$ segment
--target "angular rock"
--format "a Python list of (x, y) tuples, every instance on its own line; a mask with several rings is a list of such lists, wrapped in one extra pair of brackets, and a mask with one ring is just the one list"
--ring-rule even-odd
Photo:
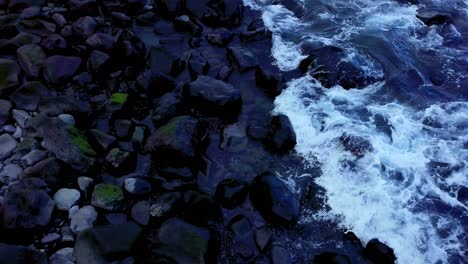
[(108, 154), (105, 159), (108, 164), (110, 165), (110, 169), (116, 173), (120, 175), (124, 174), (129, 173), (135, 169), (135, 163), (134, 154), (133, 156), (131, 152), (123, 151), (117, 148), (113, 148), (115, 149), (110, 150)]
[(162, 97), (158, 100), (157, 107), (154, 111), (154, 112), (151, 118), (155, 125), (159, 126), (165, 123), (171, 119), (177, 116), (178, 113), (181, 106), (181, 102), (177, 95), (173, 93), (166, 93), (165, 95), (161, 96)]
[(450, 14), (442, 13), (437, 11), (431, 10), (419, 10), (417, 15), (415, 16), (419, 19), (426, 25), (428, 26), (437, 25), (441, 25), (454, 22)]
[(98, 213), (97, 212), (93, 206), (88, 205), (81, 208), (75, 213), (70, 216), (70, 227), (73, 233), (77, 234), (84, 230), (88, 229), (92, 227), (93, 227), (97, 220)]
[(177, 209), (177, 207), (181, 197), (179, 193), (175, 192), (169, 192), (171, 193), (166, 193), (157, 198), (157, 199), (151, 206), (150, 210), (150, 214), (152, 217), (161, 218), (168, 216), (170, 213)]
[(259, 63), (257, 57), (250, 51), (243, 47), (239, 46), (231, 46), (227, 48), (227, 55), (231, 62), (233, 66), (239, 70), (240, 72), (244, 72), (257, 67)]
[(64, 181), (63, 172), (63, 166), (61, 162), (57, 159), (52, 157), (43, 160), (35, 164), (34, 166), (26, 168), (23, 172), (20, 178), (22, 179), (33, 178), (39, 178), (45, 181), (51, 188), (55, 188), (59, 186)]
[(94, 18), (89, 16), (85, 16), (80, 18), (72, 24), (73, 34), (81, 38), (86, 39), (93, 35), (97, 26), (97, 22)]
[(56, 233), (51, 233), (49, 234), (48, 234), (41, 239), (41, 243), (44, 244), (50, 244), (58, 240), (59, 238), (60, 240), (60, 235)]
[(392, 264), (396, 263), (396, 257), (394, 253), (393, 249), (379, 241), (378, 239), (373, 239), (369, 241), (364, 250), (364, 255), (373, 262), (376, 263), (388, 264)]
[(6, 164), (0, 171), (0, 182), (5, 183), (3, 184), (8, 184), (16, 180), (21, 174), (23, 170), (22, 169), (19, 165), (15, 164)]
[(210, 238), (210, 234), (207, 229), (194, 226), (176, 218), (172, 218), (164, 222), (159, 229), (158, 238), (160, 242), (160, 246), (152, 251), (159, 255), (168, 256), (173, 259), (178, 263), (205, 263), (204, 257), (208, 250), (208, 245)]
[(19, 84), (19, 80), (20, 66), (14, 61), (13, 60), (0, 58), (0, 95), (1, 95)]
[(218, 184), (215, 196), (219, 200), (223, 207), (229, 209), (233, 209), (236, 207), (241, 205), (244, 201), (248, 193), (248, 186), (242, 182), (232, 179), (225, 179)]
[(67, 81), (72, 78), (79, 68), (81, 64), (81, 59), (78, 57), (63, 56), (59, 55), (55, 55), (46, 59), (44, 63), (44, 72), (43, 70), (44, 77), (48, 82), (55, 83), (61, 83)]
[(339, 139), (343, 146), (345, 150), (350, 152), (357, 157), (360, 158), (364, 157), (367, 153), (373, 150), (372, 144), (369, 141), (362, 137), (354, 135), (343, 134)]
[(272, 238), (273, 233), (270, 228), (269, 228), (265, 226), (260, 228), (259, 228), (255, 231), (254, 236), (255, 242), (259, 250), (262, 252), (266, 249), (270, 242)]
[(110, 35), (101, 33), (95, 33), (86, 40), (86, 44), (88, 44), (91, 48), (104, 51), (111, 50), (114, 46), (116, 41), (114, 37)]
[(46, 58), (46, 54), (41, 47), (35, 44), (31, 44), (20, 47), (17, 51), (18, 62), (29, 77), (38, 77), (43, 64)]
[(24, 128), (26, 123), (31, 117), (28, 112), (21, 110), (13, 109), (12, 112), (13, 119), (15, 120), (19, 127)]
[(171, 38), (160, 40), (159, 44), (151, 47), (149, 51), (147, 59), (147, 63), (153, 71), (158, 72), (175, 77), (179, 75), (186, 67), (187, 54), (179, 51), (184, 50), (188, 50), (189, 47), (180, 43), (185, 43), (185, 39), (181, 37), (174, 37)]
[(96, 207), (111, 211), (119, 209), (124, 198), (122, 190), (118, 186), (111, 184), (99, 184), (94, 187), (92, 196), (92, 200), (91, 204)]
[(12, 154), (18, 143), (15, 139), (8, 134), (3, 134), (1, 135), (0, 136), (0, 161), (1, 161), (7, 158)]
[(91, 107), (89, 103), (78, 98), (66, 96), (51, 96), (49, 97), (41, 97), (38, 108), (40, 113), (41, 114), (49, 116), (59, 116), (63, 114), (67, 114), (71, 115), (79, 122), (87, 123), (89, 120), (88, 118), (91, 113)]
[(112, 146), (116, 141), (116, 139), (115, 137), (102, 132), (102, 131), (95, 129), (93, 129), (89, 131), (89, 132), (93, 141), (93, 143), (98, 144), (101, 151), (107, 151), (111, 145)]
[(110, 71), (111, 69), (111, 57), (107, 54), (103, 52), (95, 50), (93, 51), (92, 51), (88, 60), (88, 68), (89, 72), (94, 73), (94, 75), (100, 78), (105, 78)]
[(280, 95), (284, 87), (284, 79), (282, 74), (278, 72), (274, 73), (266, 70), (262, 68), (258, 68), (255, 75), (256, 81), (257, 86), (261, 87), (267, 94), (274, 98), (279, 95)]
[(79, 191), (75, 189), (62, 188), (55, 193), (53, 197), (54, 200), (57, 208), (59, 210), (65, 211), (69, 211), (72, 206), (76, 205), (79, 201), (81, 197), (81, 195)]
[(229, 84), (212, 78), (207, 76), (199, 76), (196, 80), (188, 84), (184, 88), (184, 96), (189, 102), (189, 104), (202, 113), (211, 116), (217, 116), (231, 120), (237, 118), (242, 105), (242, 99), (240, 90)]
[(38, 162), (42, 160), (47, 157), (47, 153), (43, 151), (39, 150), (33, 150), (21, 158), (21, 163), (23, 167), (27, 167), (32, 166)]
[(148, 93), (152, 97), (158, 97), (175, 89), (175, 79), (170, 76), (166, 74), (150, 69), (142, 73), (137, 79), (137, 83), (141, 89)]
[(289, 119), (287, 116), (281, 114), (273, 117), (271, 123), (271, 130), (269, 135), (265, 144), (271, 148), (276, 152), (281, 153), (285, 153), (291, 150), (295, 147), (296, 143), (296, 135)]
[(39, 82), (34, 81), (26, 83), (12, 93), (10, 97), (11, 101), (15, 104), (15, 108), (28, 111), (36, 111), (40, 100), (43, 97), (50, 96), (50, 92), (43, 84)]
[(268, 173), (265, 173), (256, 177), (253, 182), (250, 191), (250, 197), (254, 205), (267, 220), (285, 225), (290, 225), (295, 223), (299, 215), (300, 204), (298, 199), (294, 193), (290, 190), (284, 182), (272, 174)]
[(234, 36), (234, 34), (230, 31), (224, 28), (218, 28), (220, 29), (216, 29), (213, 33), (208, 34), (206, 37), (207, 41), (211, 44), (220, 47), (226, 47), (232, 40)]

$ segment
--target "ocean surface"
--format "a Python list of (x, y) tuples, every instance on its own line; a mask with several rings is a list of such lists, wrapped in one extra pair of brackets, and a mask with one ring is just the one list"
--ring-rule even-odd
[[(468, 0), (420, 0), (418, 5), (405, 4), (403, 0), (303, 0), (301, 9), (289, 10), (278, 1), (266, 0), (244, 0), (245, 4), (262, 11), (264, 23), (273, 33), (273, 48), (271, 53), (280, 69), (284, 71), (294, 70), (307, 55), (307, 47), (336, 46), (345, 50), (347, 60), (364, 69), (365, 74), (381, 81), (360, 89), (346, 90), (338, 86), (327, 89), (308, 74), (290, 81), (284, 91), (275, 101), (275, 112), (289, 115), (299, 140), (295, 151), (305, 159), (304, 166), (320, 166), (322, 173), (314, 181), (325, 190), (323, 210), (305, 210), (300, 221), (313, 224), (316, 218), (335, 221), (340, 227), (352, 231), (365, 243), (375, 237), (394, 248), (399, 264), (468, 263), (467, 249), (468, 205)], [(427, 26), (416, 17), (419, 9), (429, 9), (450, 14), (453, 18), (453, 24)], [(340, 139), (343, 135), (360, 138), (366, 148), (358, 158), (347, 150)], [(415, 70), (423, 78), (423, 83), (416, 84), (402, 74), (408, 70)], [(398, 79), (397, 85), (388, 83), (388, 79)], [(290, 175), (292, 181), (299, 175)]]

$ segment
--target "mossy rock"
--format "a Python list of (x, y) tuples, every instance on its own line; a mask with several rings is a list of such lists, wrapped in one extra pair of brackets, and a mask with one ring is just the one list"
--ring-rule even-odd
[(123, 105), (127, 102), (129, 95), (126, 93), (113, 93), (110, 98), (111, 104), (118, 105)]
[(93, 156), (97, 154), (96, 153), (88, 142), (86, 138), (79, 130), (74, 127), (68, 127), (67, 130), (70, 136), (72, 143), (78, 147), (85, 155)]
[(92, 195), (92, 205), (96, 207), (111, 211), (117, 210), (120, 206), (124, 198), (123, 192), (119, 186), (111, 184), (99, 184), (95, 186)]

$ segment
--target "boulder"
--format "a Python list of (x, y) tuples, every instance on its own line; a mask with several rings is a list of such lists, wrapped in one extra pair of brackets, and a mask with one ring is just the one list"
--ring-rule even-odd
[(196, 191), (189, 190), (189, 191), (184, 192), (183, 198), (184, 200), (183, 214), (185, 220), (193, 224), (200, 226), (207, 225), (211, 221), (219, 221), (221, 218), (221, 209), (217, 202), (210, 196), (206, 194)]
[(288, 117), (282, 114), (273, 117), (271, 121), (271, 125), (269, 134), (266, 139), (265, 144), (275, 152), (282, 154), (294, 149), (296, 142), (296, 135), (293, 128), (291, 123)]
[(46, 54), (41, 47), (35, 44), (28, 44), (20, 47), (17, 51), (18, 62), (29, 77), (34, 77), (34, 78), (38, 77), (43, 64), (46, 58)]
[(248, 50), (244, 47), (231, 45), (227, 49), (227, 55), (231, 62), (234, 68), (237, 68), (240, 72), (244, 72), (253, 69), (257, 67), (259, 63), (257, 58), (252, 52)]
[(90, 169), (94, 162), (93, 156), (96, 154), (82, 133), (77, 129), (75, 127), (69, 126), (58, 118), (51, 118), (40, 115), (29, 120), (27, 127), (31, 130), (36, 132), (39, 136), (43, 138), (43, 147), (53, 154), (59, 159), (68, 164), (71, 168), (80, 172), (86, 172)]
[(28, 247), (19, 246), (15, 245), (8, 245), (2, 243), (0, 246), (0, 263), (5, 264), (31, 263), (40, 264), (47, 264), (49, 263), (45, 252), (32, 249)]
[(216, 116), (230, 120), (237, 118), (242, 106), (242, 98), (240, 90), (229, 84), (207, 76), (199, 76), (196, 80), (186, 85), (183, 92), (185, 98), (188, 102), (188, 104), (205, 115), (212, 116)]
[(210, 238), (210, 234), (208, 230), (203, 228), (197, 227), (176, 218), (172, 218), (163, 223), (160, 228), (157, 236), (159, 243), (152, 251), (163, 256), (167, 256), (179, 263), (205, 263), (204, 257), (208, 250), (208, 246)]
[(280, 95), (284, 88), (285, 82), (282, 73), (278, 72), (273, 72), (262, 68), (258, 68), (255, 73), (255, 78), (257, 86), (262, 88), (265, 92), (268, 95), (274, 98), (279, 95)]
[[(147, 59), (147, 63), (151, 70), (175, 77), (177, 76), (185, 69), (186, 65), (187, 55), (179, 51), (188, 49), (185, 45), (181, 46), (181, 42), (183, 43), (186, 41), (183, 39), (174, 37), (170, 39), (161, 40), (158, 45), (155, 45), (150, 48)], [(174, 48), (180, 45), (180, 48), (175, 51)]]
[(92, 228), (95, 224), (97, 220), (98, 214), (94, 207), (89, 205), (88, 205), (81, 208), (76, 212), (71, 215), (70, 216), (70, 227), (72, 232), (76, 234), (78, 234), (83, 231), (87, 229)]
[(396, 263), (396, 257), (392, 248), (391, 248), (385, 244), (384, 244), (377, 239), (371, 239), (367, 244), (364, 250), (364, 255), (373, 262), (376, 263), (388, 264), (392, 264)]
[[(4, 198), (3, 207), (3, 227), (6, 229), (30, 229), (44, 227), (49, 224), (55, 204), (53, 200), (49, 196), (45, 190), (43, 190), (45, 183), (38, 179), (31, 179), (33, 181), (27, 181), (23, 183), (17, 183), (9, 185), (7, 192)], [(39, 187), (35, 185), (41, 185)]]
[(81, 195), (79, 191), (75, 189), (62, 188), (55, 193), (53, 197), (54, 200), (57, 208), (59, 210), (65, 211), (69, 211), (72, 206), (76, 205), (79, 201), (81, 197)]
[(314, 264), (351, 264), (352, 262), (350, 261), (348, 256), (342, 254), (331, 252), (324, 252), (317, 255), (314, 258)]
[(214, 31), (214, 32), (207, 35), (206, 36), (207, 41), (211, 44), (220, 47), (225, 47), (231, 42), (234, 37), (234, 35), (232, 32), (225, 28), (219, 28)]
[(54, 188), (58, 188), (63, 183), (66, 178), (63, 174), (64, 170), (63, 165), (57, 158), (50, 157), (38, 162), (33, 166), (25, 169), (20, 177), (21, 179), (34, 178), (39, 178), (43, 180), (47, 183), (49, 187)]
[(137, 79), (137, 84), (143, 91), (147, 93), (152, 97), (158, 97), (166, 93), (174, 90), (175, 86), (175, 82), (174, 78), (168, 75), (161, 72), (158, 72), (152, 69), (149, 69), (140, 74)]
[(423, 10), (419, 10), (417, 15), (415, 16), (419, 19), (426, 25), (428, 26), (437, 25), (441, 25), (450, 23), (454, 22), (450, 14), (445, 13), (433, 10), (427, 10), (421, 9)]
[(120, 208), (122, 204), (124, 197), (123, 193), (120, 187), (116, 185), (110, 184), (97, 184), (94, 188), (92, 195), (92, 200), (91, 204), (96, 207), (104, 209), (110, 211), (114, 211)]
[(13, 60), (0, 58), (0, 95), (1, 95), (19, 84), (19, 82), (20, 66), (14, 61)]
[(264, 21), (260, 18), (253, 21), (243, 29), (242, 30), (239, 37), (242, 42), (249, 42), (256, 41), (268, 38), (271, 38), (271, 32), (267, 30), (267, 29), (264, 24)]
[(223, 207), (231, 210), (240, 205), (244, 202), (246, 197), (248, 193), (248, 187), (245, 183), (232, 179), (225, 179), (218, 184), (215, 196), (220, 202)]
[(61, 83), (70, 80), (78, 70), (81, 64), (81, 59), (78, 57), (63, 56), (59, 55), (55, 55), (46, 59), (44, 63), (44, 68), (43, 73), (46, 80), (51, 83)]
[(34, 81), (23, 84), (20, 88), (15, 90), (10, 96), (10, 100), (15, 104), (15, 108), (28, 111), (36, 111), (40, 100), (43, 97), (51, 95), (49, 91), (43, 84), (39, 82)]
[(274, 175), (270, 173), (265, 173), (256, 177), (253, 182), (250, 191), (250, 197), (254, 205), (267, 220), (288, 226), (295, 223), (299, 215), (300, 204), (297, 197), (288, 187), (284, 182)]

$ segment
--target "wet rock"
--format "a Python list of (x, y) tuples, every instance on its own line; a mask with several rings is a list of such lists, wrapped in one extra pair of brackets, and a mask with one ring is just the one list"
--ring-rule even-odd
[(46, 54), (41, 47), (35, 44), (31, 44), (20, 47), (17, 51), (18, 62), (29, 77), (38, 77), (42, 66), (46, 58)]
[(3, 134), (1, 135), (0, 136), (0, 161), (1, 161), (7, 158), (12, 154), (18, 143), (15, 139), (8, 134)]
[(366, 153), (371, 152), (373, 149), (372, 145), (369, 141), (362, 137), (354, 135), (343, 134), (339, 139), (343, 146), (345, 150), (350, 152), (357, 157), (360, 158), (364, 157)]
[(55, 252), (50, 258), (50, 264), (60, 264), (73, 263), (74, 259), (73, 252), (73, 248), (64, 248)]
[(332, 46), (326, 46), (309, 51), (310, 55), (301, 62), (298, 69), (304, 73), (309, 71), (309, 74), (319, 81), (325, 88), (330, 88), (336, 85), (339, 85), (346, 89), (357, 88), (362, 88), (376, 81), (371, 76), (367, 76), (363, 69), (360, 68), (348, 60), (345, 59), (346, 55), (344, 50), (340, 48)]
[(8, 121), (10, 117), (10, 112), (12, 108), (12, 104), (8, 101), (6, 100), (0, 99), (0, 127), (4, 126)]
[(263, 227), (261, 227), (256, 230), (255, 229), (254, 237), (257, 248), (262, 252), (266, 249), (270, 242), (272, 238), (273, 233), (270, 228), (269, 228), (265, 226)]
[(128, 173), (129, 173), (135, 169), (135, 163), (134, 154), (133, 156), (131, 152), (123, 151), (117, 148), (113, 148), (115, 149), (110, 150), (105, 159), (109, 166), (109, 169), (115, 173), (121, 175)]
[(174, 192), (169, 192), (171, 193), (166, 193), (157, 198), (157, 199), (151, 206), (150, 211), (150, 215), (153, 217), (159, 218), (166, 217), (170, 214), (175, 210), (176, 210), (181, 197), (180, 193)]
[(81, 195), (79, 191), (75, 189), (62, 188), (55, 193), (53, 197), (54, 200), (57, 208), (59, 210), (65, 211), (69, 211), (72, 206), (76, 205), (79, 201), (81, 197)]
[(95, 33), (86, 40), (86, 44), (88, 44), (91, 48), (99, 50), (107, 51), (112, 49), (114, 46), (116, 41), (114, 37), (110, 35), (101, 33)]
[(173, 40), (166, 40), (166, 43), (151, 47), (147, 59), (147, 63), (153, 71), (158, 72), (176, 77), (178, 75), (185, 69), (186, 63), (186, 55), (179, 51), (176, 53), (169, 48), (169, 45), (174, 44), (180, 45), (180, 42), (185, 41), (182, 39), (178, 39), (174, 38)]
[(276, 152), (281, 153), (285, 153), (291, 150), (295, 147), (296, 143), (296, 135), (293, 128), (291, 123), (288, 117), (282, 114), (273, 117), (271, 123), (271, 130), (265, 142), (266, 145), (271, 148)]
[(230, 221), (229, 226), (232, 232), (238, 236), (243, 237), (247, 235), (247, 234), (251, 235), (252, 228), (252, 224), (250, 222), (245, 216), (241, 215), (237, 215)]
[(150, 193), (152, 188), (150, 183), (147, 181), (141, 178), (129, 178), (125, 179), (124, 184), (125, 190), (129, 193), (133, 195), (146, 195)]
[(324, 252), (314, 257), (314, 264), (351, 264), (351, 262), (348, 257), (348, 256), (345, 255), (332, 252)]
[(199, 121), (189, 116), (182, 116), (172, 119), (169, 123), (155, 131), (147, 140), (145, 147), (146, 150), (158, 156), (165, 157), (165, 161), (179, 165), (190, 164), (194, 164), (199, 152), (199, 144), (201, 137), (204, 133), (199, 133)]
[(209, 25), (213, 25), (220, 24), (228, 27), (232, 27), (237, 26), (241, 23), (243, 12), (243, 2), (240, 0), (217, 0), (211, 5), (216, 12), (215, 14), (211, 13), (205, 14), (203, 21)]
[(424, 10), (419, 10), (417, 15), (415, 16), (419, 19), (425, 24), (428, 26), (437, 25), (441, 25), (449, 23), (452, 23), (453, 20), (449, 14), (444, 13), (432, 10), (426, 10), (422, 9)]
[(40, 82), (33, 81), (26, 83), (12, 93), (10, 97), (11, 101), (15, 104), (15, 108), (28, 111), (36, 111), (41, 97), (48, 96), (51, 94), (46, 87)]
[(239, 70), (240, 72), (244, 72), (257, 67), (258, 66), (258, 62), (257, 58), (252, 52), (248, 50), (244, 47), (238, 46), (229, 46), (227, 49), (227, 55), (231, 62), (233, 66)]
[(246, 197), (248, 193), (248, 187), (245, 183), (232, 179), (225, 179), (218, 184), (215, 196), (217, 197), (223, 207), (229, 209), (233, 209), (238, 206), (239, 206), (244, 202)]
[(213, 33), (208, 34), (206, 37), (207, 41), (211, 44), (220, 47), (226, 47), (232, 40), (234, 36), (234, 34), (230, 31), (225, 28), (218, 28), (220, 29), (216, 29)]
[(147, 201), (141, 201), (139, 202), (138, 202), (134, 205), (133, 206), (131, 210), (131, 215), (132, 217), (135, 221), (136, 222), (141, 225), (146, 225), (149, 223), (150, 215), (150, 203)]
[(190, 17), (187, 15), (181, 15), (183, 16), (176, 17), (174, 20), (174, 25), (176, 30), (180, 32), (187, 32), (193, 35), (198, 36), (202, 33), (202, 28), (190, 20)]
[(19, 84), (19, 81), (20, 67), (15, 61), (8, 59), (4, 59), (0, 58), (0, 76), (3, 76), (0, 80), (0, 95), (1, 95)]
[(41, 43), (42, 47), (50, 51), (58, 51), (65, 50), (67, 47), (67, 41), (61, 36), (57, 34), (51, 34), (51, 35), (45, 38)]
[(112, 63), (111, 57), (107, 54), (103, 52), (95, 50), (93, 51), (92, 51), (88, 60), (88, 70), (92, 73), (99, 78), (105, 78), (107, 75), (111, 70), (111, 61)]
[(267, 220), (285, 225), (294, 224), (299, 214), (300, 204), (298, 199), (294, 193), (288, 188), (286, 184), (274, 175), (269, 173), (265, 173), (256, 177), (253, 182), (250, 191), (250, 197), (254, 205)]
[(93, 206), (88, 205), (81, 208), (75, 213), (70, 216), (70, 227), (73, 233), (77, 234), (84, 230), (88, 229), (92, 227), (93, 227), (97, 220), (98, 213), (97, 212)]
[(286, 264), (291, 263), (291, 261), (288, 253), (286, 249), (282, 247), (276, 245), (272, 247), (270, 256), (271, 258), (272, 264)]
[(77, 239), (74, 249), (74, 253), (76, 258), (77, 264), (92, 263), (109, 263), (106, 261), (119, 256), (125, 256), (129, 254), (134, 247), (141, 233), (141, 229), (136, 223), (124, 223), (126, 224), (114, 225), (100, 226), (89, 229), (80, 233)]
[(28, 263), (47, 264), (48, 262), (47, 256), (45, 252), (32, 249), (27, 247), (12, 245), (2, 244), (0, 246), (0, 263), (7, 264)]
[(256, 41), (271, 37), (271, 32), (269, 32), (266, 28), (262, 19), (257, 19), (253, 21), (247, 26), (247, 27), (243, 29), (239, 37), (243, 42), (249, 42)]
[(78, 57), (63, 56), (59, 55), (55, 55), (46, 59), (44, 63), (44, 72), (43, 70), (44, 77), (48, 82), (55, 83), (61, 83), (69, 80), (76, 73), (79, 68), (81, 64), (81, 59)]
[(231, 120), (236, 118), (240, 111), (242, 103), (242, 99), (240, 90), (229, 84), (212, 78), (207, 76), (199, 76), (196, 80), (188, 84), (184, 88), (184, 97), (188, 100), (190, 105), (205, 115), (222, 117)]
[(194, 79), (199, 75), (203, 75), (207, 74), (211, 67), (209, 63), (202, 53), (198, 51), (193, 51), (190, 53), (189, 66), (189, 70), (192, 77)]
[(43, 147), (76, 170), (81, 172), (85, 172), (90, 169), (94, 162), (93, 156), (96, 154), (82, 133), (74, 127), (68, 126), (64, 122), (57, 118), (50, 118), (42, 116), (38, 116), (31, 119), (28, 123), (29, 128), (35, 130), (43, 139)]
[(209, 195), (196, 191), (189, 190), (185, 192), (183, 197), (184, 201), (184, 208), (183, 210), (185, 218), (187, 221), (193, 224), (203, 226), (201, 225), (205, 225), (210, 221), (216, 221), (220, 219), (221, 215), (221, 210), (218, 204)]
[(265, 92), (269, 95), (274, 98), (279, 95), (280, 95), (282, 91), (284, 88), (284, 80), (283, 75), (279, 72), (273, 72), (266, 70), (262, 68), (258, 68), (255, 75), (256, 81), (257, 86), (263, 88)]
[(393, 249), (377, 240), (378, 239), (373, 239), (369, 241), (364, 250), (364, 253), (366, 257), (375, 263), (389, 264), (393, 264), (396, 263), (396, 258)]
[(111, 145), (112, 146), (116, 141), (116, 139), (115, 137), (102, 132), (102, 131), (95, 129), (93, 129), (89, 131), (89, 132), (94, 143), (98, 144), (100, 150), (103, 151), (107, 151)]
[[(50, 222), (55, 203), (43, 189), (40, 189), (35, 186), (24, 183), (17, 183), (9, 186), (8, 190), (4, 198), (3, 207), (4, 210), (3, 215), (3, 227), (7, 229), (29, 229), (43, 227), (47, 225)], [(45, 184), (38, 179), (38, 184)]]
[(27, 167), (32, 166), (38, 162), (42, 160), (47, 157), (47, 153), (43, 151), (39, 150), (33, 150), (21, 158), (21, 163), (23, 167)]
[(300, 17), (304, 15), (304, 5), (302, 1), (298, 0), (275, 0), (271, 3), (274, 4), (278, 4), (282, 5), (286, 8), (291, 11), (298, 17)]
[(96, 21), (93, 17), (87, 16), (80, 18), (72, 24), (73, 34), (81, 38), (86, 39), (93, 35), (96, 29), (97, 25)]
[(205, 263), (204, 257), (208, 250), (208, 245), (210, 238), (210, 234), (207, 229), (194, 226), (176, 218), (172, 218), (164, 222), (161, 226), (158, 233), (158, 238), (160, 246), (154, 249), (153, 252), (164, 256), (168, 256), (173, 259), (178, 263)]
[(111, 184), (99, 184), (94, 187), (94, 190), (92, 196), (92, 200), (91, 204), (96, 207), (111, 211), (119, 209), (124, 198), (122, 190), (118, 186)]

